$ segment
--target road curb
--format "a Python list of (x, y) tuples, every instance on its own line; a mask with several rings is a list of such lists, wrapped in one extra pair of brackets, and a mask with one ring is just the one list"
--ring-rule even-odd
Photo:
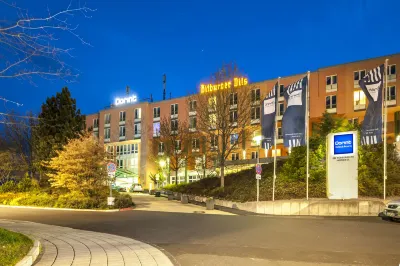
[(63, 208), (44, 207), (26, 206), (20, 206), (4, 205), (0, 205), (0, 207), (9, 208), (14, 208), (29, 209), (33, 209), (52, 210), (67, 211), (71, 211), (90, 212), (118, 212), (121, 210), (119, 209), (104, 210), (86, 209), (81, 209)]
[(36, 260), (40, 253), (41, 246), (41, 242), (34, 238), (30, 236), (23, 234), (28, 237), (32, 240), (34, 244), (33, 246), (26, 256), (17, 263), (16, 266), (31, 266)]

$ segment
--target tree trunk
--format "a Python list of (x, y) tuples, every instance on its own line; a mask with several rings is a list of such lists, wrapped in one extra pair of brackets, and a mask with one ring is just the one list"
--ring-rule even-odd
[(221, 178), (220, 176), (221, 180), (221, 188), (224, 188), (224, 163), (222, 163), (220, 167), (221, 167)]
[(175, 184), (178, 185), (178, 169), (176, 169), (175, 172), (176, 179)]

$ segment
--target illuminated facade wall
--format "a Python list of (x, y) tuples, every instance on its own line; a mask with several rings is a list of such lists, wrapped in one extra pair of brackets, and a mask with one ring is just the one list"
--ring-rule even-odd
[[(328, 67), (322, 68), (310, 74), (310, 123), (316, 122), (325, 111), (342, 116), (352, 121), (362, 122), (367, 105), (367, 100), (358, 85), (358, 81), (366, 71), (384, 63), (385, 58), (389, 58), (388, 87), (388, 132), (389, 142), (393, 142), (400, 133), (400, 121), (395, 121), (400, 119), (400, 77), (398, 73), (400, 69), (400, 54), (377, 58)], [(177, 105), (177, 113), (173, 115), (176, 119), (189, 121), (190, 113), (187, 97), (183, 97), (163, 101), (150, 103), (146, 102), (121, 105), (101, 111), (98, 114), (87, 115), (87, 127), (94, 127), (94, 133), (99, 135), (99, 140), (106, 145), (120, 145), (138, 143), (137, 159), (139, 180), (145, 187), (149, 187), (148, 175), (154, 167), (148, 158), (151, 141), (153, 137), (153, 130), (163, 116), (171, 116), (171, 105)], [(245, 150), (240, 150), (229, 159), (238, 159), (238, 164), (242, 159), (251, 160), (257, 150), (256, 143), (249, 141), (245, 146)], [(255, 91), (254, 95), (259, 94), (262, 100), (277, 82), (276, 78), (268, 80), (252, 83), (260, 92)], [(205, 93), (209, 90), (225, 89), (225, 83), (219, 84), (200, 84), (199, 93)], [(282, 77), (280, 82), (283, 87), (306, 75), (306, 68), (304, 73), (286, 77)], [(286, 107), (283, 98), (283, 93), (279, 98), (279, 106), (278, 113), (279, 117), (278, 128)], [(279, 138), (277, 156), (287, 156), (287, 150), (282, 146), (283, 140)], [(266, 155), (264, 150), (260, 150), (260, 158), (273, 156), (271, 149)], [(243, 77), (240, 81), (229, 81), (235, 83), (248, 83)], [(121, 121), (121, 111), (125, 113), (125, 121)], [(251, 123), (260, 124), (255, 116)], [(258, 129), (253, 135), (260, 134)], [(125, 126), (125, 132), (120, 128)], [(280, 128), (277, 133), (282, 133)], [(125, 136), (120, 137), (123, 132)], [(140, 116), (137, 111), (140, 110)]]

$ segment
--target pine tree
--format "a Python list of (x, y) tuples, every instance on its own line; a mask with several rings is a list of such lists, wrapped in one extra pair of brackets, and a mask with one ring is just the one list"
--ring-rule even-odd
[(47, 98), (45, 103), (42, 104), (41, 111), (38, 124), (34, 131), (34, 149), (37, 160), (41, 162), (47, 162), (58, 153), (56, 152), (60, 150), (67, 144), (69, 140), (79, 137), (85, 128), (85, 117), (76, 106), (76, 100), (72, 98), (70, 92), (67, 87), (64, 87), (61, 92), (59, 92), (54, 96)]

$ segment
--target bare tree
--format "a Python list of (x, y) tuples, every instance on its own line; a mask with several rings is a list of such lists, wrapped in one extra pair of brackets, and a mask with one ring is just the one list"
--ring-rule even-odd
[(191, 145), (191, 141), (192, 135), (189, 131), (187, 122), (176, 119), (172, 119), (169, 117), (163, 117), (160, 122), (160, 128), (158, 134), (156, 133), (159, 136), (154, 138), (152, 143), (153, 147), (153, 158), (159, 157), (160, 154), (163, 158), (167, 159), (169, 170), (175, 172), (175, 183), (178, 184), (178, 174), (179, 170), (185, 167), (192, 162), (192, 157), (190, 152), (189, 154), (189, 146)]
[(211, 76), (210, 85), (201, 85), (201, 93), (190, 97), (190, 100), (195, 100), (197, 103), (197, 126), (199, 133), (206, 137), (208, 142), (207, 149), (207, 158), (215, 158), (215, 163), (220, 169), (221, 187), (224, 187), (224, 176), (226, 161), (228, 157), (232, 152), (241, 147), (242, 143), (250, 139), (251, 133), (255, 128), (251, 126), (252, 110), (252, 106), (260, 104), (259, 97), (252, 97), (252, 86), (247, 84), (247, 80), (239, 78), (240, 73), (234, 64), (224, 65), (217, 73)]
[(75, 80), (78, 76), (78, 71), (66, 63), (66, 59), (73, 57), (71, 52), (74, 48), (61, 48), (59, 45), (59, 35), (66, 32), (71, 35), (83, 44), (90, 45), (77, 34), (78, 25), (71, 24), (69, 20), (75, 16), (80, 14), (87, 18), (93, 10), (85, 6), (72, 7), (71, 4), (65, 9), (54, 13), (47, 9), (47, 15), (43, 17), (35, 17), (30, 15), (28, 11), (4, 0), (0, 0), (0, 8), (11, 10), (7, 13), (15, 12), (17, 20), (3, 22), (0, 25), (0, 78), (13, 78), (26, 79), (33, 83), (32, 78), (36, 76), (48, 79), (52, 79), (61, 78), (68, 82)]

